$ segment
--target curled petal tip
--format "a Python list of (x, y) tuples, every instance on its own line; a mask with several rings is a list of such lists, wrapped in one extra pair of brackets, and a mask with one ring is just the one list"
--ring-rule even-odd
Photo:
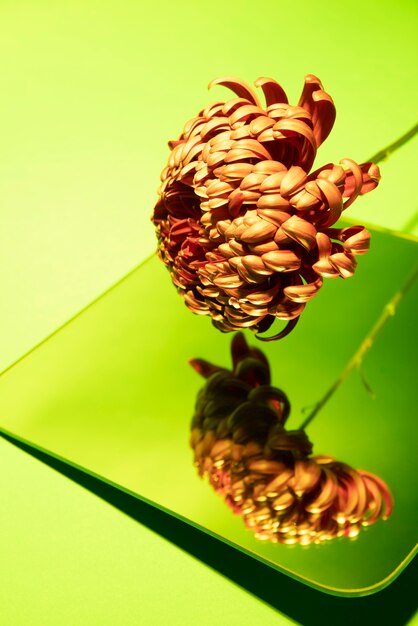
[(266, 105), (268, 108), (271, 104), (282, 103), (287, 104), (288, 100), (286, 94), (280, 85), (274, 79), (266, 77), (260, 77), (254, 82), (255, 86), (261, 87), (264, 93), (266, 101)]
[(321, 81), (315, 75), (309, 74), (305, 78), (305, 84), (299, 101), (299, 105), (307, 110), (311, 116), (313, 125), (313, 131), (318, 147), (327, 138), (334, 124), (336, 115), (335, 107), (331, 96), (324, 91)]
[(205, 378), (209, 378), (214, 372), (222, 371), (222, 369), (210, 363), (203, 359), (195, 358), (188, 360), (189, 364), (197, 373)]
[(316, 75), (312, 74), (307, 74), (306, 76), (305, 74), (304, 80), (306, 84), (315, 84), (322, 88), (322, 84), (320, 80)]
[(209, 89), (216, 85), (220, 85), (228, 88), (234, 92), (238, 97), (246, 99), (258, 106), (262, 106), (261, 105), (256, 95), (249, 85), (244, 81), (236, 77), (227, 76), (225, 77), (221, 77), (214, 79), (209, 83), (208, 88)]

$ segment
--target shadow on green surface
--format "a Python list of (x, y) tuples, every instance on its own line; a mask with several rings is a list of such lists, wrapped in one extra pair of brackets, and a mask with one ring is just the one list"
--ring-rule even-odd
[(359, 626), (379, 622), (393, 626), (404, 626), (413, 615), (416, 605), (412, 591), (417, 580), (418, 562), (416, 557), (389, 586), (374, 594), (363, 597), (345, 598), (326, 594), (299, 582), (198, 528), (145, 500), (91, 474), (1, 429), (0, 434), (3, 438), (91, 492), (130, 517), (179, 547), (282, 613), (305, 626), (317, 626), (327, 623), (347, 626), (355, 623)]

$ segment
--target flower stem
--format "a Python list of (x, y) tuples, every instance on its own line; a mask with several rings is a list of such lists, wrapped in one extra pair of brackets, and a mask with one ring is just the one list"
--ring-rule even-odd
[(416, 125), (394, 142), (378, 152), (366, 161), (369, 162), (378, 163), (382, 161), (387, 159), (390, 155), (415, 136), (418, 132), (418, 122)]
[(300, 429), (305, 429), (324, 406), (343, 382), (344, 382), (353, 369), (360, 367), (366, 353), (372, 346), (376, 338), (386, 324), (390, 317), (394, 316), (397, 308), (409, 289), (413, 284), (418, 275), (418, 264), (403, 285), (394, 295), (391, 300), (387, 303), (378, 319), (355, 353), (346, 366), (322, 398), (316, 405), (300, 427)]

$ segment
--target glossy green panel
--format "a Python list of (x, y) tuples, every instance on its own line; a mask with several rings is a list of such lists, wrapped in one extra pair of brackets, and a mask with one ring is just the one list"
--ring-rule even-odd
[[(410, 290), (364, 360), (363, 371), (376, 396), (372, 398), (354, 372), (307, 429), (316, 453), (330, 454), (352, 465), (373, 471), (387, 481), (396, 499), (393, 516), (363, 532), (355, 541), (342, 539), (326, 544), (307, 547), (265, 544), (255, 540), (217, 496), (195, 475), (188, 443), (188, 431), (196, 394), (202, 382), (186, 362), (190, 357), (201, 357), (228, 366), (230, 337), (215, 330), (207, 318), (194, 316), (184, 307), (159, 259), (152, 258), (86, 311), (0, 378), (1, 426), (110, 479), (198, 523), (293, 576), (332, 593), (353, 594), (372, 592), (391, 580), (411, 557), (416, 539), (416, 490), (413, 483), (418, 473), (414, 451), (417, 429), (410, 409), (414, 400), (414, 306), (416, 287)], [(307, 306), (296, 331), (283, 341), (263, 346), (272, 366), (273, 383), (285, 389), (293, 405), (289, 425), (296, 428), (303, 419), (303, 409), (319, 400), (346, 364), (413, 267), (417, 250), (414, 242), (375, 231), (371, 252), (360, 260), (356, 276), (348, 281), (328, 280), (316, 298)], [(249, 342), (257, 341), (248, 333)]]

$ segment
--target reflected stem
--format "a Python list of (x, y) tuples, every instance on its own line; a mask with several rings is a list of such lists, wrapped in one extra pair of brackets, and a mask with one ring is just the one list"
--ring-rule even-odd
[(418, 277), (418, 263), (417, 265), (399, 290), (394, 295), (389, 302), (385, 305), (381, 314), (374, 325), (344, 369), (304, 421), (299, 429), (305, 429), (312, 421), (340, 386), (347, 378), (353, 369), (360, 368), (365, 355), (373, 345), (377, 337), (384, 327), (389, 319), (395, 315), (398, 306), (410, 288)]
[(418, 122), (416, 125), (394, 142), (378, 152), (369, 159), (368, 158), (367, 162), (371, 162), (376, 164), (387, 159), (391, 154), (397, 150), (415, 136), (418, 132)]

